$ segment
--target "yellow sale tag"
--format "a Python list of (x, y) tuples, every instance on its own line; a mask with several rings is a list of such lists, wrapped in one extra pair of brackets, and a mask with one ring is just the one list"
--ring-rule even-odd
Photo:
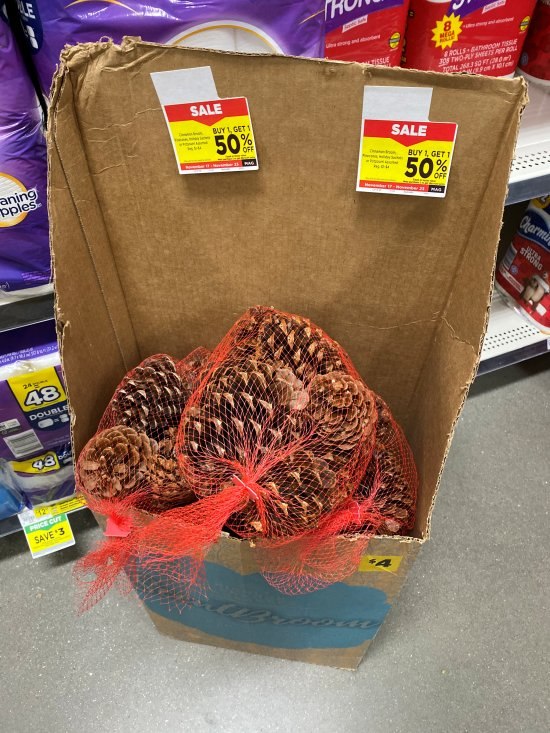
[(50, 451), (39, 456), (23, 461), (11, 461), (10, 464), (12, 469), (20, 473), (33, 474), (42, 474), (56, 470), (60, 468), (58, 457), (56, 453), (52, 451)]
[(24, 526), (25, 536), (33, 558), (37, 558), (65, 548), (74, 545), (75, 541), (69, 521), (66, 514), (60, 514), (60, 515), (36, 521)]
[(366, 555), (361, 558), (359, 566), (359, 572), (377, 572), (379, 571), (395, 573), (398, 569), (402, 560), (402, 556), (398, 556), (390, 555), (386, 556)]
[(29, 374), (12, 377), (7, 380), (10, 387), (22, 410), (26, 412), (36, 411), (66, 401), (66, 395), (58, 375), (54, 367), (49, 367)]
[(416, 122), (364, 119), (358, 170), (357, 191), (437, 197), (445, 196), (456, 136), (457, 124), (444, 122)]
[(243, 97), (237, 97), (192, 103), (168, 104), (163, 107), (180, 173), (194, 173), (223, 172), (243, 170), (258, 170), (258, 164), (252, 127), (247, 100)]
[(40, 506), (34, 508), (34, 513), (37, 518), (48, 516), (56, 516), (60, 514), (67, 513), (80, 509), (86, 506), (86, 502), (84, 498), (80, 496), (74, 496), (66, 499), (60, 500), (53, 504)]

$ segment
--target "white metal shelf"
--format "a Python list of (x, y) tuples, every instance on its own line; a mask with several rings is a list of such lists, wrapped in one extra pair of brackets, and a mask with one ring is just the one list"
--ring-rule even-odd
[(512, 164), (509, 182), (509, 190), (506, 203), (510, 204), (528, 200), (532, 198), (550, 193), (550, 88), (543, 87), (530, 83), (529, 88), (529, 102), (523, 114), (516, 148), (516, 154)]
[(506, 303), (505, 299), (500, 294), (495, 293), (492, 303), (488, 327), (484, 341), (478, 375), (488, 372), (546, 353), (550, 348), (550, 338), (525, 320), (522, 316)]

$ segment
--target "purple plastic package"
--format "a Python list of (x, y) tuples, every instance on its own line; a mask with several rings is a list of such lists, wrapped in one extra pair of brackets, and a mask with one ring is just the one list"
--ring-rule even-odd
[(70, 423), (67, 401), (59, 360), (54, 321), (47, 321), (6, 332), (2, 335), (2, 349), (0, 353), (0, 458), (10, 461), (25, 459), (57, 448), (70, 442)]
[(27, 506), (32, 507), (73, 495), (75, 491), (75, 483), (72, 456), (70, 443), (68, 443), (21, 461), (13, 461), (5, 462), (6, 468), (5, 473), (10, 476), (11, 484), (23, 499)]
[(141, 36), (144, 40), (170, 44), (254, 53), (278, 53), (322, 58), (324, 51), (324, 0), (157, 0), (153, 2), (98, 0), (91, 2), (56, 0), (18, 0), (19, 12), (44, 92), (49, 94), (52, 77), (64, 45), (97, 40), (106, 36), (119, 43), (124, 35)]
[(50, 260), (46, 198), (47, 165), (45, 140), (42, 129), (41, 109), (5, 16), (0, 8), (0, 301), (7, 299), (15, 292), (44, 287), (50, 280)]

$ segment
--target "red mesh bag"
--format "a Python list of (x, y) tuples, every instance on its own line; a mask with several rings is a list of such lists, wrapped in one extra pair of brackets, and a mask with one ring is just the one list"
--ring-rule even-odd
[(75, 470), (77, 489), (86, 497), (89, 508), (107, 518), (106, 533), (108, 537), (99, 548), (77, 562), (74, 573), (85, 589), (82, 609), (95, 605), (116, 580), (122, 590), (129, 591), (132, 585), (127, 576), (132, 574), (132, 566), (151, 553), (146, 546), (147, 529), (161, 514), (196, 501), (196, 496), (180, 470), (175, 452), (177, 430), (184, 406), (199, 382), (210, 352), (200, 347), (179, 362), (164, 354), (151, 356), (127, 374), (117, 388), (100, 422), (97, 432), (81, 452)]
[(378, 395), (376, 401), (378, 420), (374, 450), (365, 475), (362, 479), (358, 494), (360, 499), (372, 497), (373, 505), (383, 518), (382, 523), (378, 529), (378, 533), (387, 535), (404, 534), (414, 528), (418, 480), (416, 468), (410, 447), (401, 429), (393, 417), (386, 403)]
[[(259, 306), (241, 317), (214, 351), (198, 350), (178, 365), (169, 356), (153, 356), (127, 375), (118, 387), (95, 436), (83, 450), (77, 466), (77, 481), (93, 507), (109, 517), (107, 532), (113, 536), (76, 566), (81, 579), (91, 570), (96, 577), (88, 584), (84, 607), (92, 605), (125, 570), (143, 598), (152, 597), (181, 606), (203, 588), (202, 566), (206, 553), (224, 528), (256, 545), (258, 564), (268, 582), (287, 594), (310, 591), (344, 578), (354, 571), (370, 537), (377, 531), (394, 532), (411, 524), (417, 480), (409, 448), (384, 403), (364, 384), (343, 348), (307, 319)], [(391, 504), (389, 493), (400, 457), (406, 462), (401, 467), (402, 498)], [(406, 521), (400, 520), (405, 494), (412, 496)], [(387, 518), (383, 512), (393, 507), (395, 513)]]

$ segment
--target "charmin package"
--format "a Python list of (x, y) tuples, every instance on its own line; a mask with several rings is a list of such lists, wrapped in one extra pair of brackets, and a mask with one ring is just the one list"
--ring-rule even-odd
[(525, 78), (532, 82), (545, 86), (550, 86), (550, 0), (538, 0), (523, 51), (520, 58), (519, 69)]
[(56, 448), (70, 442), (70, 424), (67, 404), (59, 358), (54, 321), (47, 321), (5, 332), (2, 338), (2, 352), (0, 356), (0, 457), (9, 460), (21, 460)]
[(6, 17), (0, 7), (0, 302), (30, 294), (36, 294), (50, 285), (50, 259), (46, 197), (46, 182), (47, 164), (40, 106)]
[(324, 0), (208, 0), (169, 0), (113, 2), (101, 0), (92, 4), (81, 2), (68, 3), (64, 0), (31, 0), (18, 3), (23, 26), (44, 93), (49, 94), (52, 78), (64, 45), (87, 41), (96, 41), (107, 36), (118, 42), (125, 36), (139, 36), (146, 40), (167, 44), (252, 53), (272, 53), (301, 56), (319, 57), (323, 55), (324, 24), (323, 19)]
[(411, 0), (402, 65), (409, 68), (447, 72), (465, 72), (496, 76), (511, 76), (514, 72), (524, 43), (536, 0), (435, 0)]
[(530, 201), (517, 232), (497, 270), (496, 283), (498, 289), (520, 309), (522, 315), (544, 332), (550, 333), (550, 195)]
[(329, 59), (370, 63), (388, 66), (398, 66), (400, 62), (409, 5), (409, 0), (326, 0), (325, 11), (325, 56)]

